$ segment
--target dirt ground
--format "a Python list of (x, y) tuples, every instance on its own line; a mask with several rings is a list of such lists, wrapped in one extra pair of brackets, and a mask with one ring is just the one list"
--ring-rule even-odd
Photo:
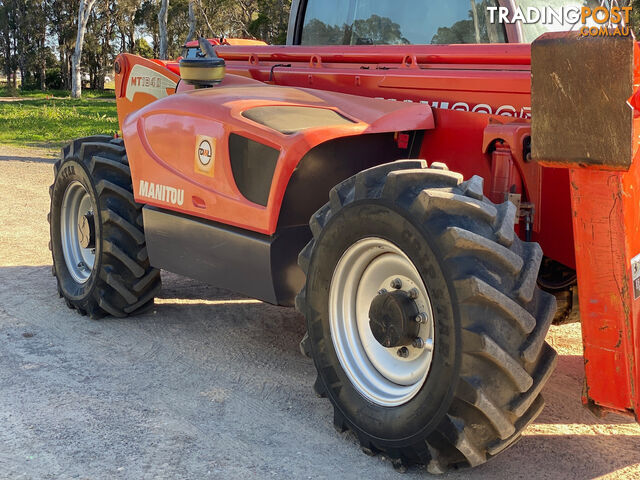
[[(298, 343), (304, 332), (302, 318), (292, 310), (274, 307), (171, 274), (163, 274), (164, 288), (153, 312), (133, 318), (93, 321), (69, 311), (56, 293), (48, 247), (48, 187), (52, 179), (52, 151), (0, 147), (0, 478), (170, 478), (311, 478), (378, 479), (430, 477), (423, 469), (413, 468), (401, 478), (384, 458), (364, 456), (350, 435), (335, 433), (329, 403), (312, 394), (313, 362), (299, 354)], [(480, 468), (451, 473), (439, 478), (542, 479), (640, 478), (640, 427), (627, 418), (613, 415), (597, 420), (580, 403), (583, 374), (579, 325), (553, 328), (549, 340), (560, 352), (558, 367), (544, 392), (548, 406), (515, 446)]]

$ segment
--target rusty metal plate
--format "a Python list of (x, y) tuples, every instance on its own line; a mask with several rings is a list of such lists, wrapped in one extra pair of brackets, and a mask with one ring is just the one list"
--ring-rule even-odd
[(581, 37), (579, 32), (546, 33), (532, 44), (532, 158), (549, 164), (592, 166), (615, 169), (628, 169), (632, 161), (633, 110), (627, 103), (633, 92), (633, 39), (629, 37)]

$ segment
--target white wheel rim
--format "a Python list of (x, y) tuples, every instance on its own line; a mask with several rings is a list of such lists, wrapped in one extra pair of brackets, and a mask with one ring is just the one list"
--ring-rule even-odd
[(93, 210), (91, 198), (84, 186), (78, 181), (74, 181), (67, 186), (64, 194), (60, 214), (60, 230), (63, 255), (68, 270), (72, 278), (79, 284), (84, 284), (90, 277), (95, 261), (95, 249), (85, 248), (81, 246), (78, 230), (78, 223), (82, 217)]
[[(435, 333), (432, 308), (426, 287), (416, 267), (401, 249), (389, 241), (374, 236), (357, 241), (345, 251), (334, 270), (329, 293), (329, 312), (332, 341), (342, 367), (356, 389), (366, 398), (376, 404), (389, 407), (401, 405), (409, 401), (419, 392), (427, 377), (432, 362)], [(427, 321), (420, 326), (419, 337), (425, 341), (426, 348), (419, 348), (409, 345), (406, 359), (398, 355), (399, 347), (385, 348), (374, 337), (369, 324), (369, 309), (372, 301), (381, 289), (391, 290), (391, 281), (400, 278), (402, 285), (401, 289), (407, 292), (417, 288), (418, 294), (414, 300), (420, 312), (425, 313)]]

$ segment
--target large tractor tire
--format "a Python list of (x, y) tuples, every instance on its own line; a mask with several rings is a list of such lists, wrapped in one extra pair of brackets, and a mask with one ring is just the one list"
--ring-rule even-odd
[(153, 305), (155, 295), (161, 287), (160, 272), (149, 264), (143, 228), (141, 205), (134, 201), (131, 176), (123, 140), (106, 136), (96, 136), (77, 139), (62, 150), (62, 158), (54, 164), (54, 183), (50, 188), (51, 206), (48, 218), (50, 225), (50, 247), (53, 259), (53, 273), (57, 280), (59, 295), (65, 299), (67, 306), (93, 318), (99, 318), (108, 314), (119, 317), (143, 311)]
[(556, 310), (555, 297), (538, 289), (536, 279), (543, 254), (538, 244), (522, 242), (514, 235), (515, 206), (509, 202), (495, 206), (483, 196), (483, 180), (476, 176), (465, 182), (460, 174), (450, 172), (440, 163), (428, 168), (425, 161), (411, 160), (387, 164), (361, 172), (332, 189), (329, 202), (310, 219), (313, 238), (298, 258), (307, 276), (306, 285), (296, 300), (297, 309), (306, 316), (308, 332), (300, 346), (314, 361), (318, 374), (314, 388), (319, 396), (328, 397), (334, 408), (334, 424), (338, 431), (353, 430), (366, 454), (385, 454), (399, 470), (411, 464), (425, 464), (430, 473), (442, 473), (451, 468), (480, 465), (512, 444), (544, 406), (541, 390), (553, 371), (557, 354), (544, 340)]

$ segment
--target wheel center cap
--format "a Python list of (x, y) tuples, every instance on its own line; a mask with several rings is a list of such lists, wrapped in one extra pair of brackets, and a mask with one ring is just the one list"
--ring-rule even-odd
[(413, 341), (419, 334), (420, 325), (415, 319), (419, 312), (418, 307), (407, 292), (399, 290), (391, 292), (385, 292), (378, 295), (372, 301), (369, 312), (369, 322), (372, 333), (377, 341), (385, 348), (405, 346), (411, 345)]
[(94, 216), (91, 212), (87, 212), (84, 216), (81, 217), (78, 223), (77, 227), (79, 243), (82, 248), (95, 248), (95, 227)]

